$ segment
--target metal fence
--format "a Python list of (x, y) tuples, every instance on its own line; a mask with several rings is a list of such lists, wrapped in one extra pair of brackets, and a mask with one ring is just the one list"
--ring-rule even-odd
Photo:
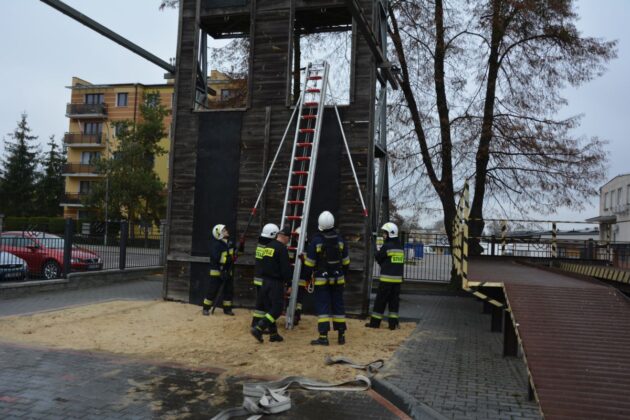
[(163, 265), (164, 230), (152, 226), (132, 227), (126, 222), (102, 222), (80, 223), (67, 219), (64, 235), (54, 235), (37, 226), (21, 231), (0, 231), (0, 281), (51, 280), (66, 277), (68, 273), (104, 270), (121, 270), (134, 267), (149, 267)]

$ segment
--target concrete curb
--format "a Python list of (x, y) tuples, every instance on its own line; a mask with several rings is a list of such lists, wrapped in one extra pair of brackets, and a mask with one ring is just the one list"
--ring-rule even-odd
[(41, 280), (0, 284), (0, 300), (36, 294), (44, 292), (64, 290), (73, 290), (101, 286), (110, 284), (135, 281), (140, 280), (158, 280), (155, 278), (163, 273), (163, 267), (159, 266), (152, 267), (130, 268), (123, 270), (109, 270), (75, 273), (71, 273), (67, 279), (47, 280)]
[(447, 420), (447, 418), (429, 406), (419, 401), (414, 397), (391, 383), (385, 379), (376, 377), (372, 378), (372, 388), (381, 395), (405, 413), (414, 419), (419, 420)]

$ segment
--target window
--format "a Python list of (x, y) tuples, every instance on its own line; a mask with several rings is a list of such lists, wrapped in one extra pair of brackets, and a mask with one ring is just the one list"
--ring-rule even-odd
[(81, 157), (81, 164), (86, 164), (84, 165), (92, 164), (96, 161), (100, 159), (100, 152), (82, 152)]
[(613, 191), (610, 191), (610, 196), (609, 209), (611, 209), (612, 211), (614, 204), (615, 206), (615, 190), (611, 190)]
[(91, 184), (93, 184), (89, 181), (80, 181), (80, 185), (79, 192), (81, 194), (88, 194), (91, 190)]
[(158, 93), (151, 93), (146, 96), (145, 102), (148, 107), (157, 107), (160, 102), (160, 97)]
[(98, 122), (86, 122), (84, 125), (84, 134), (91, 135), (98, 135), (102, 133), (102, 123)]
[(126, 130), (127, 128), (126, 124), (125, 124), (121, 122), (117, 122), (119, 123), (114, 123), (114, 129), (116, 137), (118, 137), (123, 134)]
[(630, 184), (628, 184), (627, 187), (627, 195), (626, 204), (630, 204)]
[(608, 202), (609, 198), (609, 194), (607, 191), (604, 196), (604, 207), (603, 205), (604, 210), (607, 210), (609, 207)]
[(620, 187), (617, 191), (617, 206), (620, 206), (622, 203), (622, 188)]
[(85, 97), (85, 103), (88, 104), (103, 104), (104, 102), (104, 95), (101, 93), (94, 93), (92, 94), (86, 94)]
[(117, 106), (120, 107), (124, 107), (128, 106), (128, 93), (124, 92), (125, 93), (118, 93), (117, 96)]

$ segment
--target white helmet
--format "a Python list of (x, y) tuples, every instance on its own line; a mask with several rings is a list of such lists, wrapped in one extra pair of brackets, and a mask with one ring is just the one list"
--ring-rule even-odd
[(301, 230), (302, 232), (301, 226), (299, 226), (295, 229), (294, 233), (299, 236), (300, 234), (301, 236)]
[(394, 238), (398, 237), (398, 228), (395, 224), (391, 222), (386, 222), (381, 228), (381, 230), (387, 232), (389, 238)]
[(271, 223), (267, 223), (263, 228), (262, 231), (261, 236), (265, 238), (274, 239), (279, 231), (279, 227), (275, 224)]
[(319, 215), (318, 222), (318, 227), (320, 231), (323, 231), (334, 228), (334, 221), (335, 223), (334, 216), (328, 211), (324, 211)]
[(225, 229), (225, 225), (221, 224), (218, 224), (214, 226), (212, 230), (212, 234), (215, 239), (219, 240), (223, 239), (223, 230)]

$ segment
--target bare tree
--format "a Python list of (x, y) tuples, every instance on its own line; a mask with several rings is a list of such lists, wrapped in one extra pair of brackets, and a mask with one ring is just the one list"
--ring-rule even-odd
[[(471, 237), (479, 237), (483, 231), (484, 206), (491, 205), (505, 213), (553, 212), (558, 205), (580, 209), (584, 200), (596, 194), (595, 186), (603, 179), (606, 159), (602, 139), (574, 137), (572, 132), (579, 124), (579, 117), (557, 118), (558, 113), (567, 102), (560, 94), (567, 85), (578, 86), (602, 74), (607, 63), (616, 56), (616, 42), (582, 36), (575, 26), (577, 18), (572, 0), (401, 0), (390, 3), (392, 51), (399, 60), (401, 71), (401, 91), (392, 102), (393, 129), (391, 147), (396, 179), (404, 181), (398, 188), (410, 202), (417, 202), (431, 193), (441, 204), (446, 230), (450, 238), (456, 207), (455, 199), (465, 180), (470, 180), (473, 194), (471, 209)], [(419, 176), (428, 178), (432, 192), (417, 187)], [(472, 245), (472, 251), (481, 252), (481, 247)]]

